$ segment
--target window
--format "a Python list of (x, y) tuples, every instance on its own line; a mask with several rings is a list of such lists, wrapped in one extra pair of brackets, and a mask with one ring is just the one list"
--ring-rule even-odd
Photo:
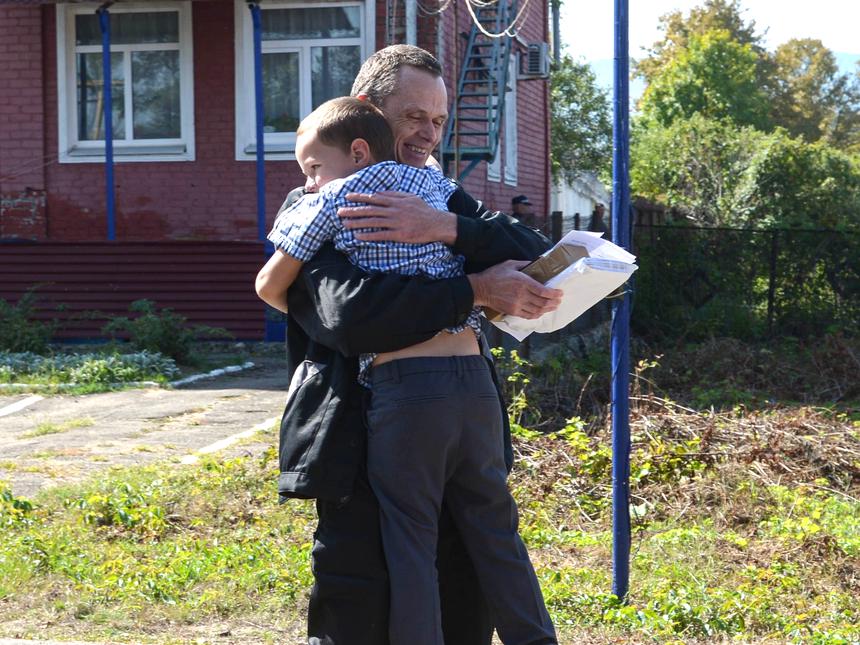
[[(264, 114), (264, 141), (268, 159), (293, 159), (295, 132), (301, 119), (326, 100), (349, 94), (360, 65), (373, 49), (372, 4), (370, 12), (363, 2), (289, 3), (270, 2), (261, 4), (261, 43)], [(236, 109), (236, 159), (254, 159), (256, 154), (253, 31), (251, 13), (244, 1), (236, 1), (237, 44)]]
[[(147, 161), (190, 160), (194, 158), (193, 131), (193, 91), (190, 11), (188, 2), (115, 5), (110, 8), (112, 121), (114, 152), (117, 161)], [(102, 39), (96, 5), (85, 4), (69, 6), (60, 4), (57, 8), (57, 29), (60, 162), (103, 162), (105, 153), (105, 133), (103, 107), (105, 98), (102, 59)]]
[(506, 148), (504, 166), (505, 183), (515, 186), (518, 180), (517, 165), (518, 148), (517, 133), (517, 78), (519, 67), (519, 56), (515, 54), (509, 59), (508, 82), (508, 88), (505, 101), (505, 144)]

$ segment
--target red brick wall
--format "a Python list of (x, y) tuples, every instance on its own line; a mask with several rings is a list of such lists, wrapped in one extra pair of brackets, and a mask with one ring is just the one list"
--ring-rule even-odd
[[(234, 22), (233, 3), (228, 0), (192, 3), (194, 49), (195, 161), (159, 162), (120, 162), (115, 164), (117, 240), (197, 239), (202, 240), (255, 240), (257, 236), (256, 211), (256, 167), (254, 161), (235, 161), (234, 132)], [(47, 167), (48, 201), (48, 236), (54, 240), (98, 240), (106, 237), (104, 165), (99, 163), (52, 164)], [(44, 103), (46, 130), (46, 148), (53, 156), (58, 148), (57, 135), (56, 39), (54, 9), (45, 9), (44, 33), (46, 89)], [(294, 161), (271, 161), (266, 164), (266, 207), (268, 225), (273, 221), (275, 211), (288, 191), (303, 182), (300, 170)]]
[[(256, 178), (254, 161), (235, 161), (234, 42), (234, 17), (232, 0), (192, 2), (196, 162), (120, 162), (115, 165), (117, 239), (122, 240), (256, 240)], [(0, 237), (77, 241), (102, 240), (106, 238), (105, 187), (104, 165), (100, 163), (58, 164), (56, 27), (54, 6), (0, 6), (0, 197)], [(528, 193), (538, 214), (547, 211), (546, 81), (530, 81), (518, 83), (519, 145), (518, 186), (485, 181), (487, 167), (481, 163), (465, 182), (469, 191), (495, 208), (508, 210), (513, 194)], [(272, 161), (266, 164), (266, 206), (268, 226), (286, 192), (304, 181), (295, 161)], [(442, 62), (446, 70), (450, 97), (454, 86), (455, 56), (462, 58), (462, 38), (455, 35), (453, 3), (438, 21), (443, 32)], [(546, 6), (532, 3), (520, 34), (526, 42), (546, 41)], [(436, 51), (436, 18), (419, 16), (419, 44)], [(386, 3), (378, 2), (377, 45), (386, 45)], [(467, 31), (471, 22), (463, 6), (459, 10), (457, 32)], [(402, 42), (402, 6), (398, 5), (400, 19), (392, 35)]]
[(45, 177), (44, 166), (47, 161), (44, 138), (43, 85), (42, 56), (42, 9), (38, 6), (20, 6), (0, 6), (0, 85), (3, 95), (0, 101), (0, 238), (13, 239), (44, 239), (46, 232), (45, 207)]

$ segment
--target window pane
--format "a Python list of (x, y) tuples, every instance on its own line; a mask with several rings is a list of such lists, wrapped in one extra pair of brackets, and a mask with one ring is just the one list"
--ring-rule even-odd
[[(172, 11), (156, 12), (110, 13), (111, 39), (111, 44), (172, 43), (179, 43), (178, 28), (179, 19), (178, 12)], [(102, 41), (98, 17), (95, 13), (75, 15), (76, 35), (76, 45), (100, 45)]]
[(355, 78), (358, 73), (361, 63), (360, 46), (337, 46), (335, 47), (311, 47), (312, 87), (312, 101), (314, 109), (328, 99), (349, 95)]
[(300, 119), (299, 106), (299, 56), (297, 52), (264, 54), (262, 58), (262, 68), (264, 99), (264, 128), (266, 132), (294, 132), (298, 127)]
[[(77, 96), (78, 118), (78, 140), (105, 140), (103, 117), (104, 102), (102, 58), (101, 53), (78, 54), (77, 61)], [(125, 139), (124, 104), (123, 53), (111, 54), (112, 121), (113, 139)]]
[(180, 120), (180, 92), (179, 51), (149, 51), (132, 53), (132, 71), (133, 139), (181, 138)]
[(347, 38), (360, 37), (360, 8), (356, 6), (341, 7), (286, 9), (275, 9), (263, 10), (261, 16), (262, 40), (277, 40), (323, 38)]

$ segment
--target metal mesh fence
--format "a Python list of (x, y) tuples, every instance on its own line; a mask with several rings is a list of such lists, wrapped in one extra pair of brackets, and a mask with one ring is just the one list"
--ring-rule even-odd
[(635, 226), (634, 244), (640, 268), (635, 275), (632, 324), (637, 333), (651, 336), (699, 338), (714, 335), (751, 338), (773, 335), (812, 336), (834, 329), (857, 330), (860, 317), (860, 233), (830, 230), (694, 228), (677, 226)]

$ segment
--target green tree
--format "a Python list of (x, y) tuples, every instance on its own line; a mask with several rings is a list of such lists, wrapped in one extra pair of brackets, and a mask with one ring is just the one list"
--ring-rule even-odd
[(773, 82), (772, 87), (771, 113), (774, 123), (783, 127), (794, 136), (800, 136), (808, 142), (823, 140), (841, 148), (848, 148), (860, 142), (860, 79), (859, 75), (840, 74), (835, 56), (819, 39), (793, 39), (778, 47), (772, 57)]
[(631, 185), (633, 193), (664, 203), (674, 208), (695, 224), (709, 226), (732, 226), (747, 218), (747, 204), (738, 200), (737, 189), (740, 178), (749, 166), (755, 151), (767, 135), (751, 127), (740, 127), (727, 120), (709, 119), (699, 112), (687, 118), (679, 118), (666, 126), (640, 119), (635, 122), (632, 132), (631, 159)]
[(730, 119), (738, 124), (766, 128), (768, 124), (768, 103), (766, 95), (758, 83), (756, 73), (758, 57), (749, 44), (739, 44), (727, 30), (713, 30), (700, 35), (693, 35), (684, 49), (679, 50), (673, 59), (655, 76), (647, 87), (640, 102), (640, 109), (645, 118), (666, 125), (679, 118), (688, 118), (697, 113), (713, 119)]
[(687, 119), (678, 119), (666, 126), (638, 121), (634, 127), (631, 151), (631, 181), (633, 192), (666, 203), (698, 225), (762, 228), (793, 226), (805, 228), (842, 228), (860, 230), (860, 161), (822, 142), (812, 144), (791, 137), (782, 129), (767, 133), (726, 120), (709, 119), (698, 113)]
[(608, 175), (611, 164), (612, 129), (610, 104), (606, 91), (597, 86), (595, 75), (586, 63), (578, 62), (566, 55), (551, 75), (551, 163), (554, 177), (572, 176), (582, 172), (593, 172), (601, 176)]
[(693, 8), (688, 16), (684, 16), (681, 11), (673, 11), (660, 18), (660, 28), (664, 33), (663, 39), (655, 43), (647, 52), (647, 56), (636, 64), (636, 73), (647, 82), (651, 82), (679, 53), (687, 48), (693, 36), (701, 36), (708, 32), (719, 30), (726, 30), (733, 41), (743, 45), (749, 45), (753, 52), (760, 55), (764, 52), (761, 42), (761, 37), (756, 33), (754, 20), (747, 22), (743, 18), (739, 0), (706, 0), (703, 6)]
[(736, 202), (744, 204), (743, 217), (738, 223), (748, 226), (789, 226), (794, 227), (860, 230), (860, 163), (844, 153), (822, 142), (810, 144), (799, 138), (791, 138), (782, 129), (760, 140), (745, 172), (741, 175), (734, 190)]

